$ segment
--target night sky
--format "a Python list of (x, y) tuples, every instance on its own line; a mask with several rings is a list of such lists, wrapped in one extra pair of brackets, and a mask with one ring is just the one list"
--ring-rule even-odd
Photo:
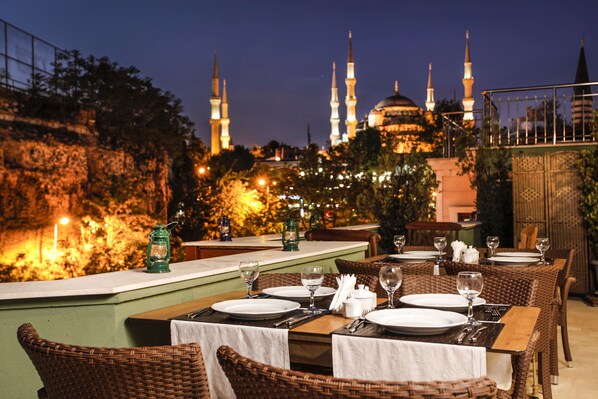
[(582, 34), (585, 34), (585, 49), (591, 79), (598, 80), (598, 1), (426, 1), (278, 0), (260, 1), (238, 0), (201, 1), (195, 0), (11, 0), (0, 6), (0, 18), (61, 48), (80, 50), (84, 55), (107, 56), (122, 66), (135, 66), (157, 86), (181, 99), (186, 112), (195, 124), (197, 136), (209, 145), (210, 127), (209, 123), (212, 63), (214, 51), (218, 53), (221, 80), (226, 77), (230, 108), (230, 132), (234, 143), (246, 146), (263, 145), (272, 139), (300, 147), (307, 143), (307, 123), (311, 126), (312, 140), (324, 146), (329, 135), (331, 64), (336, 60), (342, 127), (344, 132), (344, 106), (348, 32), (352, 30), (356, 75), (357, 115), (360, 119), (380, 100), (393, 94), (394, 81), (398, 79), (400, 92), (424, 108), (428, 63), (432, 61), (436, 100), (463, 96), (464, 32), (469, 29), (477, 110), (481, 107), (480, 92), (487, 89), (573, 82)]

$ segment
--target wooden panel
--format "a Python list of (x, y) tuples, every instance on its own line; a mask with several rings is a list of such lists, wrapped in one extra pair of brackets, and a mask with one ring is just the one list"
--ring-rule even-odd
[(545, 169), (543, 156), (513, 156), (513, 188), (514, 236), (514, 242), (518, 242), (519, 235), (522, 229), (529, 225), (534, 225), (538, 226), (540, 236), (546, 235), (547, 229), (547, 215), (545, 203)]
[(589, 291), (588, 259), (587, 250), (587, 238), (583, 218), (579, 210), (581, 195), (579, 188), (581, 180), (576, 164), (579, 159), (579, 152), (567, 151), (548, 154), (547, 172), (549, 176), (548, 199), (550, 240), (552, 248), (574, 248), (576, 253), (570, 274), (578, 280), (571, 288), (571, 292), (578, 293), (584, 293)]

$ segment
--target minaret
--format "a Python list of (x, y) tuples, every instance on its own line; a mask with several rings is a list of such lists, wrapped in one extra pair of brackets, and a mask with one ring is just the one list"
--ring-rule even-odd
[(214, 57), (214, 61), (212, 81), (212, 94), (210, 98), (211, 110), (210, 124), (211, 126), (211, 154), (214, 155), (219, 154), (220, 150), (220, 138), (219, 129), (221, 121), (220, 114), (220, 108), (221, 100), (219, 96), (219, 85), (218, 70), (217, 57), (215, 53)]
[(230, 143), (229, 126), (230, 122), (228, 110), (227, 89), (226, 82), (226, 78), (223, 81), (222, 106), (221, 131), (220, 137), (221, 145), (221, 149), (224, 150), (229, 149)]
[[(572, 103), (572, 121), (575, 129), (578, 129), (582, 130), (587, 128), (589, 133), (590, 126), (581, 127), (584, 125), (591, 124), (593, 119), (593, 100), (591, 88), (590, 86), (580, 86), (578, 87), (574, 87), (573, 91), (574, 93)], [(588, 83), (590, 80), (586, 61), (584, 45), (584, 38), (582, 35), (581, 47), (579, 55), (577, 68), (574, 83)]]
[(357, 99), (355, 95), (355, 90), (356, 80), (354, 70), (354, 61), (352, 47), (352, 33), (349, 31), (349, 47), (347, 67), (347, 77), (345, 81), (347, 89), (347, 95), (345, 101), (347, 109), (347, 115), (345, 123), (347, 128), (347, 140), (355, 137), (357, 121), (356, 116), (356, 109)]
[(331, 90), (331, 98), (330, 102), (331, 110), (331, 114), (330, 121), (331, 125), (330, 142), (331, 146), (337, 145), (341, 140), (339, 128), (340, 123), (339, 110), (339, 106), (338, 91), (336, 77), (336, 66), (334, 62), (333, 63), (332, 83)]
[(434, 90), (432, 80), (432, 65), (430, 62), (429, 66), (429, 70), (427, 88), (427, 96), (425, 104), (428, 112), (433, 112), (435, 107), (434, 92)]
[(466, 31), (466, 44), (465, 55), (463, 84), (464, 88), (464, 96), (462, 100), (463, 108), (465, 112), (463, 120), (474, 120), (473, 113), (472, 113), (474, 104), (473, 89), (474, 79), (472, 75), (472, 66), (470, 53), (469, 40), (469, 33), (470, 32)]

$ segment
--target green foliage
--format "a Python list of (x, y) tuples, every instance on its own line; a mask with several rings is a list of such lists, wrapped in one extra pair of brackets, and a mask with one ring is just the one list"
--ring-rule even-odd
[[(583, 216), (587, 226), (587, 233), (594, 257), (594, 259), (598, 259), (598, 146), (595, 146), (591, 149), (585, 150), (581, 152), (581, 158), (579, 164), (579, 168), (581, 176), (581, 196), (580, 211)], [(594, 112), (593, 133), (595, 139), (598, 139), (598, 112)]]

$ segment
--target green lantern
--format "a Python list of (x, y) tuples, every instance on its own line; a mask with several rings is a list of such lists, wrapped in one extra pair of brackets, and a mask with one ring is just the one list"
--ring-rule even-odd
[(147, 268), (146, 272), (151, 273), (165, 273), (170, 272), (169, 265), (169, 261), (171, 256), (170, 239), (170, 232), (178, 222), (172, 222), (166, 225), (157, 225), (153, 227), (152, 231), (149, 235), (150, 239), (148, 246), (146, 264), (147, 262)]
[(295, 220), (288, 216), (283, 225), (282, 240), (283, 247), (283, 251), (299, 251), (299, 224)]

